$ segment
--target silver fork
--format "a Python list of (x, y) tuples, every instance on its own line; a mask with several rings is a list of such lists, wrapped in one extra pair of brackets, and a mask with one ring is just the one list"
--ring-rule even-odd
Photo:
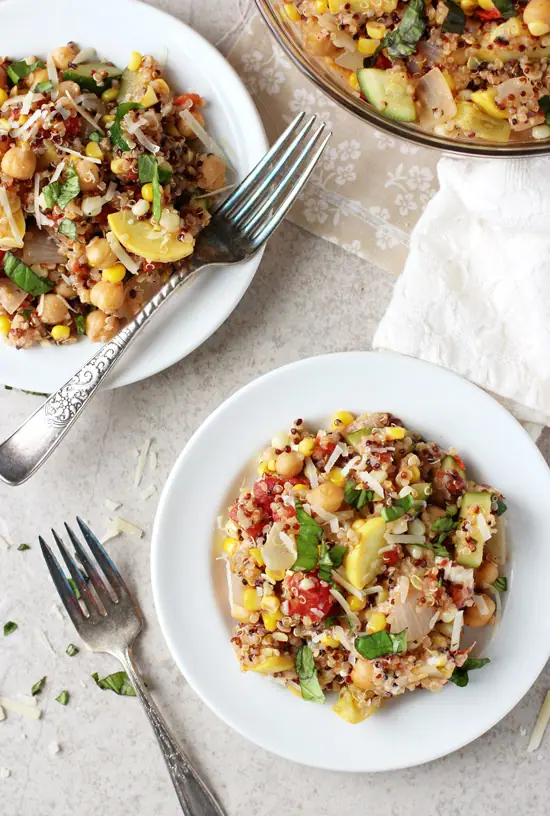
[(199, 234), (193, 255), (180, 265), (169, 281), (119, 334), (101, 348), (72, 378), (53, 394), (7, 439), (0, 446), (0, 479), (11, 485), (21, 485), (43, 464), (78, 418), (105, 378), (112, 370), (134, 339), (163, 304), (200, 270), (206, 267), (239, 263), (250, 258), (262, 248), (283, 219), (309, 178), (331, 135), (324, 124), (316, 126), (316, 118), (300, 113), (267, 154), (214, 215), (208, 228)]
[[(77, 522), (92, 555), (92, 560), (71, 528), (65, 523), (66, 531), (93, 590), (85, 581), (81, 570), (54, 529), (52, 533), (67, 568), (80, 593), (78, 600), (51, 549), (40, 535), (39, 541), (48, 569), (61, 599), (81, 639), (90, 651), (110, 653), (120, 660), (132, 683), (137, 696), (147, 713), (167, 766), (183, 812), (187, 816), (224, 816), (224, 812), (170, 731), (146, 687), (135, 665), (131, 648), (143, 625), (143, 614), (110, 557), (87, 525), (77, 516)], [(97, 568), (96, 562), (108, 583), (106, 584)]]

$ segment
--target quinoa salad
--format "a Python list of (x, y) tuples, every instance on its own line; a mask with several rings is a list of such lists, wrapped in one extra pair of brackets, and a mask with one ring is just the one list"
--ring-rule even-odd
[(474, 630), (494, 625), (500, 615), (501, 595), (507, 588), (507, 579), (501, 573), (506, 561), (503, 497), (495, 488), (473, 481), (455, 449), (445, 450), (406, 427), (401, 420), (388, 413), (353, 414), (341, 410), (328, 429), (312, 430), (298, 417), (288, 433), (279, 433), (262, 453), (253, 485), (243, 486), (228, 512), (221, 558), (226, 564), (231, 615), (237, 621), (231, 639), (242, 670), (268, 675), (308, 702), (324, 703), (329, 691), (339, 696), (332, 710), (349, 723), (360, 723), (389, 699), (417, 689), (439, 691), (449, 682), (466, 687), (471, 670), (482, 668), (490, 660), (470, 655), (475, 643), (468, 647), (461, 643), (465, 626)]
[(42, 58), (33, 55), (22, 59), (0, 58), (0, 336), (11, 346), (23, 350), (35, 344), (71, 344), (84, 334), (93, 342), (110, 340), (168, 280), (175, 264), (192, 254), (196, 235), (209, 223), (212, 198), (226, 188), (227, 163), (221, 149), (204, 128), (204, 100), (199, 94), (175, 91), (164, 76), (164, 67), (152, 57), (133, 52), (125, 69), (97, 57), (95, 50), (68, 43)]
[(501, 143), (550, 138), (550, 0), (376, 0), (296, 0), (283, 4), (285, 16), (300, 27), (304, 46), (308, 53), (321, 58), (348, 82), (354, 94), (363, 98), (382, 114), (394, 120), (418, 124), (423, 129), (439, 136), (483, 140)]

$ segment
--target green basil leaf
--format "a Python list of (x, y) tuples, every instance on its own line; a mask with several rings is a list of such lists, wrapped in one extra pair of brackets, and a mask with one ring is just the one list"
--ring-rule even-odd
[(501, 576), (495, 580), (492, 586), (499, 592), (507, 591), (507, 577)]
[(34, 296), (38, 296), (47, 293), (52, 289), (54, 284), (47, 279), (42, 278), (35, 274), (30, 268), (8, 251), (4, 257), (4, 272), (16, 285), (24, 291)]
[(158, 221), (160, 221), (162, 214), (162, 191), (159, 180), (159, 172), (158, 163), (155, 163), (153, 171), (152, 187), (153, 193), (152, 211), (154, 218)]
[(12, 621), (9, 621), (4, 624), (3, 631), (4, 636), (7, 636), (13, 633), (18, 627), (16, 623)]
[(59, 223), (58, 228), (59, 233), (66, 236), (70, 238), (74, 241), (78, 241), (78, 239), (76, 223), (69, 219), (65, 218)]
[(455, 667), (453, 673), (449, 679), (449, 681), (460, 687), (464, 687), (468, 685), (469, 679), (467, 671), (460, 667)]
[(79, 600), (81, 596), (79, 589), (76, 583), (72, 578), (68, 578), (68, 582), (77, 601), (78, 600)]
[(316, 666), (311, 649), (307, 646), (302, 646), (297, 649), (295, 660), (295, 664), (296, 672), (298, 676), (303, 699), (311, 702), (321, 703), (325, 703), (325, 696), (319, 683)]
[[(507, 506), (503, 500), (499, 499), (497, 501), (497, 506), (496, 515), (499, 516), (503, 514), (507, 510)], [(550, 97), (548, 97), (548, 98), (550, 102)]]
[(391, 506), (382, 508), (381, 517), (386, 521), (393, 521), (407, 513), (414, 505), (414, 500), (411, 494), (408, 495), (393, 502)]
[(59, 696), (55, 698), (56, 701), (65, 706), (68, 704), (70, 697), (69, 693), (67, 690), (63, 690), (59, 695)]
[(340, 546), (334, 546), (330, 549), (329, 554), (331, 560), (334, 567), (337, 568), (341, 566), (343, 559), (349, 549), (344, 545)]
[(119, 148), (122, 152), (126, 152), (130, 150), (130, 148), (123, 137), (122, 133), (121, 124), (122, 119), (129, 111), (143, 109), (143, 105), (133, 102), (125, 102), (118, 105), (115, 115), (115, 119), (110, 129), (109, 133), (112, 144)]
[(90, 141), (98, 143), (101, 139), (101, 135), (99, 131), (94, 131), (90, 133), (89, 137), (88, 137)]
[(445, 3), (448, 9), (448, 13), (443, 23), (442, 28), (442, 32), (463, 33), (465, 28), (466, 17), (464, 12), (460, 5), (453, 0), (445, 0)]
[(158, 165), (157, 158), (148, 154), (143, 154), (138, 157), (138, 166), (139, 180), (141, 184), (149, 183), (153, 182), (155, 163), (158, 167), (158, 178), (161, 185), (166, 184), (172, 176), (172, 172), (167, 166)]
[(365, 57), (363, 61), (363, 68), (370, 68), (375, 66), (380, 52), (384, 44), (381, 42), (371, 56)]
[(24, 551), (29, 550), (31, 549), (30, 545), (29, 545), (25, 543), (21, 543), (17, 548), (18, 551)]
[(86, 319), (84, 315), (76, 315), (75, 320), (76, 330), (78, 335), (82, 335), (86, 334)]
[(109, 675), (102, 679), (100, 679), (98, 673), (91, 674), (98, 687), (104, 690), (110, 690), (121, 696), (131, 696), (135, 697), (136, 693), (125, 671), (119, 671)]
[(320, 579), (330, 583), (332, 582), (331, 574), (333, 567), (333, 563), (330, 556), (327, 544), (323, 541), (320, 546), (319, 555), (319, 569), (318, 574)]
[(428, 549), (430, 549), (437, 555), (441, 557), (448, 558), (449, 554), (448, 550), (443, 546), (443, 542), (448, 538), (449, 533), (443, 531), (435, 542), (429, 542), (422, 545)]
[(447, 533), (453, 530), (458, 526), (458, 522), (455, 522), (452, 517), (447, 516), (445, 517), (436, 519), (431, 526), (432, 531), (448, 532)]
[(58, 199), (61, 187), (61, 184), (58, 180), (49, 184), (43, 188), (42, 192), (48, 209), (52, 209), (56, 203)]
[(353, 480), (346, 481), (344, 492), (344, 499), (347, 504), (358, 510), (362, 509), (368, 502), (372, 501), (374, 495), (373, 491), (364, 489), (357, 487)]
[(330, 615), (325, 618), (324, 621), (325, 628), (329, 628), (336, 624), (337, 618), (335, 615)]
[(362, 656), (368, 659), (374, 659), (386, 655), (401, 653), (405, 652), (407, 648), (407, 628), (398, 634), (392, 634), (385, 631), (381, 631), (370, 635), (366, 635), (358, 636), (355, 640), (355, 647)]
[(291, 569), (297, 571), (299, 570), (307, 572), (312, 570), (317, 566), (319, 558), (319, 546), (323, 533), (322, 527), (300, 506), (296, 506), (296, 511), (297, 519), (299, 523), (299, 531), (296, 538), (297, 548), (297, 558)]
[(495, 6), (500, 12), (502, 16), (505, 20), (510, 18), (516, 16), (517, 12), (514, 2), (511, 0), (493, 0)]
[(56, 202), (60, 208), (64, 210), (71, 200), (77, 197), (80, 192), (80, 183), (78, 175), (72, 164), (68, 169), (66, 181), (60, 187)]
[(42, 691), (42, 689), (46, 681), (47, 677), (45, 676), (44, 676), (32, 686), (31, 693), (32, 696), (34, 696)]
[(550, 125), (550, 95), (545, 95), (539, 99), (539, 107), (542, 113), (545, 115), (546, 123)]
[(479, 669), (490, 663), (490, 658), (468, 658), (464, 663), (462, 668), (466, 669), (467, 671)]
[(76, 655), (79, 651), (79, 649), (73, 644), (69, 644), (66, 650), (66, 654), (71, 657)]
[(382, 42), (382, 47), (386, 49), (389, 58), (392, 60), (412, 55), (416, 50), (417, 43), (424, 32), (426, 25), (424, 0), (409, 0), (406, 10), (398, 26), (386, 36)]
[(53, 90), (53, 86), (52, 82), (48, 80), (48, 81), (39, 82), (33, 89), (33, 92), (40, 93), (47, 93)]
[(477, 670), (490, 663), (490, 659), (486, 658), (482, 658), (478, 659), (474, 658), (468, 658), (465, 662), (462, 667), (456, 667), (453, 672), (449, 680), (460, 687), (464, 687), (468, 685), (469, 679), (468, 672), (472, 670)]
[(39, 68), (44, 68), (45, 64), (40, 60), (38, 60), (29, 65), (26, 61), (17, 61), (10, 64), (6, 69), (8, 76), (16, 86), (21, 79), (25, 78)]

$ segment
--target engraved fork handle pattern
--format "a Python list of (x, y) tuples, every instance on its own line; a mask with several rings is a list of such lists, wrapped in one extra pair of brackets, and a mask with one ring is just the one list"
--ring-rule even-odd
[(22, 484), (36, 471), (62, 440), (96, 392), (105, 378), (112, 370), (134, 339), (158, 310), (183, 284), (187, 282), (201, 269), (209, 264), (201, 263), (190, 263), (178, 274), (173, 276), (126, 327), (110, 341), (103, 345), (75, 374), (71, 379), (45, 401), (35, 413), (0, 446), (0, 479), (12, 485)]
[(123, 665), (135, 689), (137, 695), (148, 717), (160, 747), (177, 795), (180, 805), (185, 816), (224, 816), (224, 812), (218, 804), (170, 732), (161, 714), (144, 684), (133, 661), (131, 647), (122, 654), (116, 655)]

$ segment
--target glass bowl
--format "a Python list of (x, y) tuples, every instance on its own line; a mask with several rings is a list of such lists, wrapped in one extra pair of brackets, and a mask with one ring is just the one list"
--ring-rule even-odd
[(548, 155), (550, 151), (550, 139), (540, 141), (520, 139), (504, 144), (475, 139), (464, 139), (439, 136), (421, 129), (418, 125), (403, 123), (386, 118), (360, 98), (354, 95), (345, 81), (329, 66), (320, 58), (309, 55), (303, 46), (299, 27), (288, 19), (282, 9), (283, 3), (278, 0), (255, 0), (258, 9), (278, 43), (301, 72), (334, 101), (364, 121), (385, 132), (424, 147), (435, 148), (445, 152), (472, 157), (481, 157), (502, 158), (511, 156), (524, 157), (539, 155)]

